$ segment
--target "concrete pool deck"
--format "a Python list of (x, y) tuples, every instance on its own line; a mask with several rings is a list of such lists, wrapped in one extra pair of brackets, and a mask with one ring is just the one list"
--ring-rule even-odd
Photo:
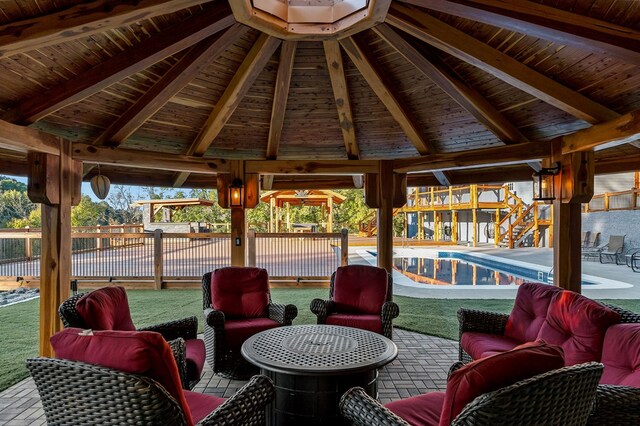
[[(584, 286), (582, 291), (585, 296), (597, 299), (640, 299), (640, 273), (635, 273), (626, 265), (602, 264), (597, 261), (586, 261), (582, 260), (582, 270), (584, 279), (601, 284), (591, 288)], [(397, 271), (393, 271), (394, 285), (394, 294), (405, 296), (423, 298), (464, 299), (476, 298), (481, 299), (511, 299), (515, 297), (518, 286), (514, 285), (502, 286), (472, 286), (466, 285), (446, 286), (417, 283)], [(424, 257), (434, 251), (458, 251), (473, 254), (485, 258), (495, 257), (497, 260), (529, 264), (546, 272), (551, 270), (553, 262), (553, 250), (548, 248), (527, 248), (509, 249), (489, 247), (477, 247), (449, 246), (433, 246), (428, 248), (416, 247), (394, 247), (394, 254), (405, 257)], [(375, 257), (368, 253), (377, 249), (373, 247), (359, 247), (349, 254), (349, 264), (375, 264)]]

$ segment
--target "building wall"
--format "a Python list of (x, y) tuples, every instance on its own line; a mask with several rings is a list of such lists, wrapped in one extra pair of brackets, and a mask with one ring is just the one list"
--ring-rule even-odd
[(600, 244), (606, 243), (611, 235), (625, 235), (625, 247), (640, 247), (640, 210), (626, 210), (624, 211), (592, 212), (582, 214), (582, 231), (596, 232), (600, 232)]

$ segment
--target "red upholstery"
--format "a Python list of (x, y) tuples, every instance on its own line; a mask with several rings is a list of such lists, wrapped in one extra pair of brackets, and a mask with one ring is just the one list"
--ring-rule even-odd
[(116, 331), (93, 331), (91, 335), (82, 335), (83, 330), (76, 328), (68, 328), (51, 337), (51, 343), (57, 358), (83, 362), (97, 365), (129, 373), (139, 374), (150, 378), (158, 382), (179, 404), (182, 408), (189, 425), (193, 424), (189, 408), (182, 389), (178, 369), (172, 352), (168, 344), (159, 333), (151, 332)]
[(640, 389), (640, 324), (635, 323), (631, 324), (619, 324), (611, 326), (607, 331), (605, 335), (601, 362), (604, 364), (604, 371), (600, 383), (635, 387)]
[(194, 423), (197, 423), (203, 419), (223, 403), (227, 399), (210, 395), (188, 391), (184, 391), (186, 401), (190, 409), (192, 418)]
[(612, 325), (620, 322), (620, 316), (615, 311), (581, 295), (570, 291), (562, 291), (554, 295), (550, 304), (546, 319), (537, 337), (550, 343), (561, 346), (564, 350), (566, 366), (592, 361), (600, 361), (605, 331)]
[(327, 316), (325, 323), (329, 325), (334, 325), (350, 327), (368, 330), (374, 332), (381, 334), (383, 333), (380, 312), (376, 315), (368, 315), (334, 314)]
[(388, 276), (385, 269), (366, 265), (350, 265), (337, 268), (334, 279), (334, 289), (333, 298), (337, 312), (348, 313), (380, 314), (382, 310), (382, 306), (386, 301), (388, 286)]
[(474, 360), (493, 354), (510, 350), (521, 344), (522, 342), (505, 336), (490, 334), (479, 332), (464, 332), (461, 337), (460, 344), (464, 351), (468, 353)]
[(538, 341), (526, 343), (506, 352), (474, 361), (458, 369), (450, 376), (447, 386), (445, 398), (439, 425), (448, 426), (458, 415), (467, 404), (480, 395), (508, 386), (517, 382), (564, 366), (564, 360), (561, 348)]
[(187, 372), (187, 377), (194, 377), (199, 378), (201, 376), (206, 356), (206, 351), (204, 341), (200, 339), (189, 339), (185, 340), (186, 350)]
[(280, 326), (281, 324), (274, 320), (267, 318), (248, 318), (250, 319), (236, 320), (227, 320), (224, 325), (226, 344), (229, 349), (239, 349), (244, 342), (246, 340), (253, 335), (262, 331)]
[(127, 296), (123, 287), (104, 287), (90, 292), (81, 297), (76, 303), (76, 310), (85, 323), (87, 327), (96, 330), (113, 330), (134, 331), (135, 327), (131, 319)]
[(445, 397), (445, 392), (431, 392), (429, 393), (385, 404), (385, 407), (400, 417), (412, 426), (438, 426)]
[(507, 322), (504, 335), (521, 342), (535, 341), (546, 318), (548, 308), (553, 295), (561, 291), (560, 288), (549, 285), (534, 283), (524, 283), (519, 287), (514, 306)]
[(212, 273), (211, 286), (212, 308), (224, 312), (226, 319), (253, 318), (266, 316), (269, 302), (269, 288), (268, 275), (266, 269), (246, 267), (227, 267), (218, 269)]

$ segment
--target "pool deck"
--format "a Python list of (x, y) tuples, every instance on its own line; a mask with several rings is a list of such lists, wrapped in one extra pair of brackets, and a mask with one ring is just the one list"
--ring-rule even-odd
[[(594, 282), (610, 283), (609, 288), (599, 288), (607, 285), (599, 285), (595, 288), (583, 287), (582, 293), (588, 297), (598, 299), (640, 299), (640, 273), (634, 273), (631, 268), (624, 265), (602, 264), (598, 261), (588, 261), (582, 260), (582, 275)], [(393, 271), (394, 285), (394, 294), (405, 296), (423, 298), (464, 299), (513, 299), (518, 287), (514, 285), (510, 286), (446, 286), (417, 283), (397, 271)], [(414, 247), (395, 247), (394, 252), (404, 256), (419, 257), (433, 251), (450, 251), (454, 250), (478, 255), (482, 257), (492, 256), (500, 259), (526, 263), (541, 267), (546, 272), (552, 269), (553, 259), (553, 250), (548, 248), (520, 248), (512, 250), (490, 246), (476, 247), (454, 246), (433, 246), (428, 248)], [(375, 264), (375, 257), (368, 254), (367, 250), (376, 251), (376, 247), (359, 247), (350, 253), (349, 264)], [(615, 282), (621, 284), (616, 287)]]

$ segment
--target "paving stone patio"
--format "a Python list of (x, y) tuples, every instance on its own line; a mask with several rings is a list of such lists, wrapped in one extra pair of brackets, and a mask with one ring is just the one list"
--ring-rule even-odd
[[(379, 399), (384, 403), (394, 400), (436, 390), (444, 390), (448, 370), (451, 364), (457, 360), (457, 342), (403, 330), (394, 329), (394, 338), (399, 350), (398, 358), (380, 371), (379, 382)], [(45, 418), (35, 385), (29, 378), (0, 393), (0, 426), (36, 426), (46, 424)], [(194, 390), (214, 395), (228, 397), (246, 382), (226, 379), (214, 376), (206, 364), (202, 379)]]

